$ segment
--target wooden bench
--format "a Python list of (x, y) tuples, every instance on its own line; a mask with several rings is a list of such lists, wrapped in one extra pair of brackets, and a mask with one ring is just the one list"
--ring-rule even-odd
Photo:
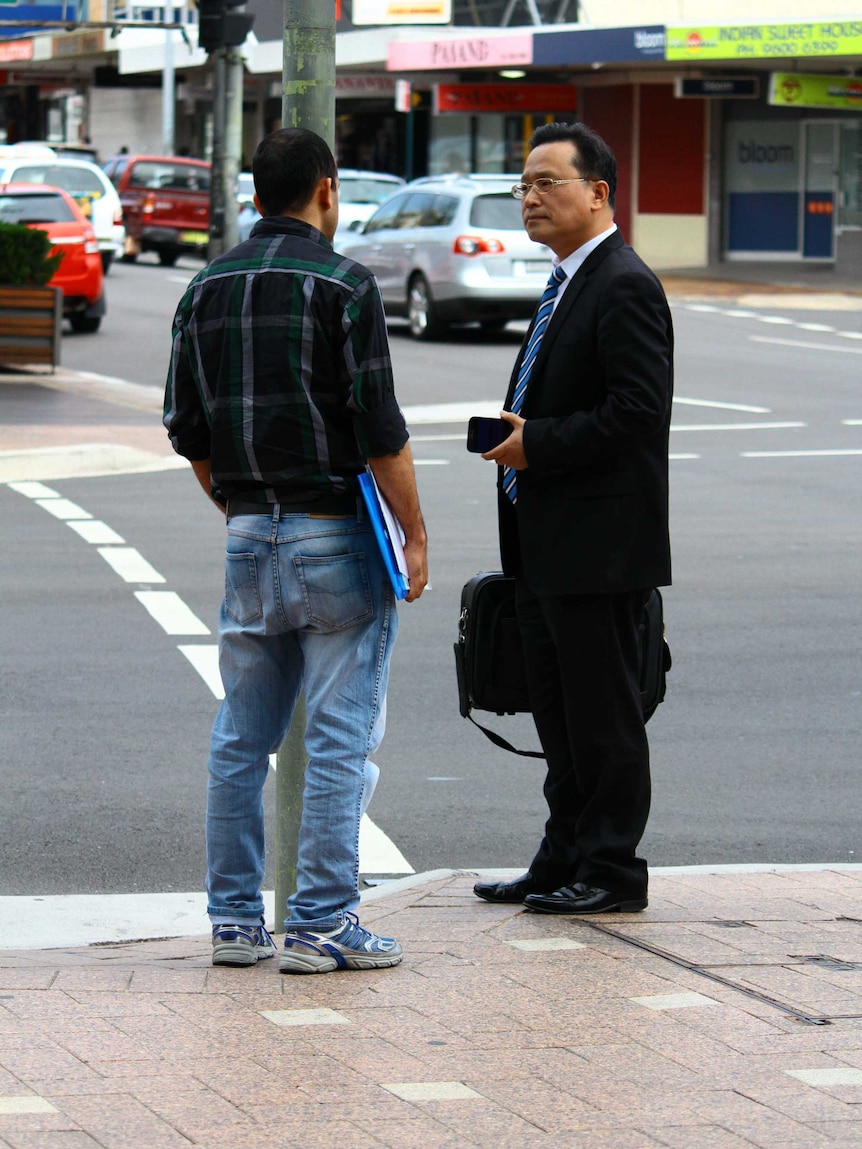
[(0, 286), (0, 364), (32, 364), (49, 365), (52, 369), (60, 363), (63, 298), (60, 288), (48, 287)]

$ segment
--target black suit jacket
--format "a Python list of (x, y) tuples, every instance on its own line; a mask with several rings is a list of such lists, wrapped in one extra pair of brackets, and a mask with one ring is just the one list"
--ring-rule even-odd
[[(661, 283), (616, 231), (592, 252), (567, 286), (543, 338), (520, 413), (526, 420), (523, 443), (529, 467), (518, 473), (516, 506), (499, 490), (500, 540), (504, 571), (523, 576), (535, 592), (542, 594), (615, 593), (671, 583), (668, 519), (668, 442), (673, 384), (673, 333), (670, 313)], [(510, 381), (506, 407), (510, 405), (526, 338)]]

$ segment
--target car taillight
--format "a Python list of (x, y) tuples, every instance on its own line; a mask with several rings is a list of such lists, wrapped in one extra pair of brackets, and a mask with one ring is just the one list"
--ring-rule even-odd
[(144, 214), (152, 214), (155, 209), (155, 198), (152, 196), (148, 196), (143, 205), (142, 210)]
[(123, 213), (121, 208), (115, 211), (113, 217), (113, 223), (115, 226), (119, 226), (123, 224)]
[(90, 231), (85, 233), (85, 240), (84, 249), (86, 254), (90, 255), (99, 254), (98, 242), (94, 232)]
[(455, 240), (453, 246), (453, 253), (471, 256), (481, 254), (502, 254), (505, 249), (503, 243), (499, 239), (465, 235), (460, 235)]

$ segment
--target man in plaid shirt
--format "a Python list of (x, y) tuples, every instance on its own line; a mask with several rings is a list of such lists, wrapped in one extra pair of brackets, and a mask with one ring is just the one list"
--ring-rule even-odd
[(259, 219), (248, 239), (210, 264), (191, 282), (177, 309), (163, 420), (175, 450), (190, 461), (199, 482), (227, 518), (226, 588), (219, 629), (220, 670), (226, 694), (212, 732), (207, 805), (208, 910), (213, 929), (213, 963), (244, 966), (274, 955), (275, 947), (264, 926), (261, 888), (265, 867), (262, 793), (270, 757), (285, 737), (300, 690), (305, 693), (307, 757), (295, 892), (288, 900), (281, 971), (295, 973), (392, 966), (403, 957), (399, 944), (358, 925), (358, 826), (377, 776), (369, 757), (382, 737), (390, 656), (398, 625), (394, 596), (359, 493), (358, 477), (367, 464), (403, 528), (410, 585), (407, 602), (419, 598), (427, 582), (426, 538), (404, 418), (396, 401), (382, 301), (370, 271), (331, 249), (338, 218), (337, 167), (327, 144), (310, 130), (280, 129), (263, 139), (252, 159)]

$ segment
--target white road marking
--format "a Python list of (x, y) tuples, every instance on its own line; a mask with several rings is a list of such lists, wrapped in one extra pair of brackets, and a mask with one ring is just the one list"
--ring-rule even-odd
[(61, 498), (58, 492), (38, 481), (14, 481), (6, 484), (13, 490), (27, 498), (35, 499)]
[(834, 326), (814, 323), (797, 323), (798, 329), (816, 332), (834, 333), (836, 330)]
[(413, 461), (414, 466), (449, 466), (449, 460), (443, 459), (418, 459), (414, 458)]
[(793, 326), (795, 321), (786, 317), (757, 315), (755, 317), (758, 322), (777, 325)]
[(845, 456), (855, 456), (862, 455), (862, 448), (858, 449), (830, 449), (761, 452), (741, 452), (741, 457), (750, 458), (812, 457)]
[(842, 424), (850, 426), (858, 426), (862, 425), (862, 419), (842, 419)]
[(761, 414), (771, 413), (771, 409), (766, 407), (743, 404), (704, 400), (674, 396), (673, 401), (674, 405), (679, 405), (710, 408), (710, 409), (738, 411), (742, 413)]
[(130, 583), (162, 583), (166, 581), (139, 552), (135, 547), (99, 547), (98, 552), (122, 579)]
[(857, 340), (862, 340), (862, 332), (840, 331), (836, 332), (836, 334), (841, 337), (846, 338)]
[(125, 544), (125, 539), (101, 520), (90, 519), (92, 520), (77, 520), (69, 521), (67, 525), (74, 530), (87, 542), (91, 544)]
[(225, 696), (218, 663), (218, 645), (211, 645), (196, 644), (178, 646), (179, 651), (184, 655), (201, 677), (216, 699), (222, 700)]
[(793, 429), (808, 426), (803, 422), (789, 422), (784, 422), (701, 424), (684, 425), (671, 424), (670, 431), (746, 431), (766, 429)]
[(690, 453), (672, 453), (667, 457), (671, 460), (696, 460), (702, 457), (698, 454)]
[(832, 346), (824, 343), (807, 342), (755, 336), (749, 336), (749, 340), (754, 342), (806, 349), (822, 352), (848, 353), (862, 355), (862, 349), (839, 347)]
[[(408, 425), (463, 423), (465, 435), (468, 419), (473, 416), (497, 418), (502, 408), (502, 401), (498, 400), (482, 400), (410, 406), (404, 407), (403, 412)], [(675, 405), (683, 405), (761, 414), (769, 413), (771, 409), (767, 407), (675, 396), (673, 400)]]
[(136, 591), (135, 596), (168, 635), (208, 635), (212, 632), (194, 613), (174, 591)]
[(65, 498), (57, 497), (52, 497), (45, 499), (35, 499), (36, 503), (55, 517), (62, 520), (81, 519), (93, 519), (92, 515), (70, 500)]

